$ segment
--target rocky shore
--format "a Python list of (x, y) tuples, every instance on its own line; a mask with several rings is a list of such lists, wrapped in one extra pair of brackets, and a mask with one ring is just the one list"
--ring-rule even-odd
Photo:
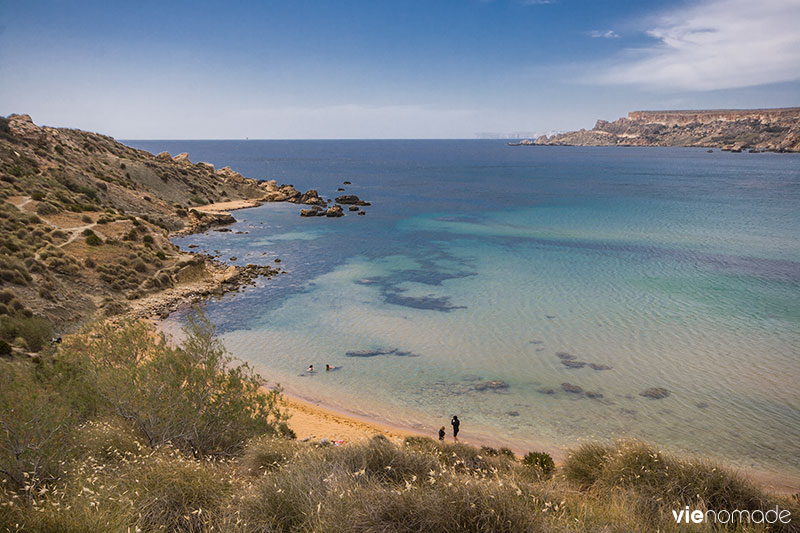
[[(155, 155), (123, 145), (107, 136), (79, 130), (39, 126), (27, 115), (0, 117), (0, 223), (2, 230), (0, 265), (0, 290), (3, 294), (0, 319), (24, 314), (27, 321), (45, 321), (55, 334), (66, 333), (93, 319), (120, 316), (162, 316), (185, 302), (196, 302), (207, 296), (222, 294), (251, 283), (256, 277), (276, 275), (278, 271), (269, 266), (251, 265), (244, 266), (224, 265), (206, 256), (192, 256), (182, 252), (169, 240), (174, 236), (219, 229), (236, 221), (229, 211), (271, 202), (287, 202), (321, 208), (328, 205), (313, 189), (302, 193), (289, 184), (248, 178), (227, 167), (217, 169), (208, 162), (193, 163), (186, 152), (173, 156), (166, 152)], [(24, 338), (8, 338), (14, 350), (27, 354), (31, 350)], [(327, 212), (344, 214), (341, 206), (331, 206)]]
[(735, 152), (800, 152), (800, 108), (779, 108), (775, 109), (730, 110), (645, 111), (632, 111), (626, 117), (612, 122), (598, 120), (593, 129), (568, 132), (510, 144), (516, 146), (569, 146), (658, 146), (715, 148)]

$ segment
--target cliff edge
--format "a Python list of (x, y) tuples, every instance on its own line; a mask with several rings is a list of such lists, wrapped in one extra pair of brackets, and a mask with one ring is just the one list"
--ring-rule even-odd
[(592, 129), (539, 137), (533, 142), (522, 143), (530, 145), (630, 146), (669, 146), (718, 148), (733, 151), (743, 151), (800, 152), (800, 107), (789, 108), (738, 110), (691, 110), (631, 111), (627, 117), (611, 122), (599, 119)]

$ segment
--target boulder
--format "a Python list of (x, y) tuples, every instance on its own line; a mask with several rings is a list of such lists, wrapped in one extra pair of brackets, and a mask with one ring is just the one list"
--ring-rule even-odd
[(169, 152), (165, 151), (164, 151), (155, 156), (159, 159), (166, 160), (170, 160), (173, 158), (172, 157)]
[(318, 210), (312, 209), (302, 209), (300, 212), (300, 216), (305, 217), (312, 217), (317, 216), (318, 212)]
[(335, 206), (328, 208), (325, 212), (325, 216), (328, 217), (339, 217), (344, 216), (344, 214), (343, 210), (340, 206), (336, 205)]
[(205, 162), (198, 162), (197, 165), (199, 167), (204, 168), (210, 171), (210, 172), (214, 172), (215, 170), (213, 164)]
[(282, 185), (278, 188), (278, 192), (286, 197), (286, 201), (293, 203), (301, 203), (302, 194), (298, 191), (291, 185)]
[(325, 204), (324, 199), (320, 198), (316, 190), (311, 189), (305, 192), (301, 197), (299, 203), (307, 205), (324, 206)]
[(192, 163), (189, 159), (189, 155), (187, 152), (183, 152), (173, 157), (173, 161), (178, 162), (183, 162)]
[(356, 195), (343, 195), (335, 198), (336, 202), (340, 204), (349, 205), (369, 206), (371, 204), (362, 200)]
[(352, 205), (347, 209), (352, 212), (355, 211), (359, 211), (359, 207), (354, 205)]

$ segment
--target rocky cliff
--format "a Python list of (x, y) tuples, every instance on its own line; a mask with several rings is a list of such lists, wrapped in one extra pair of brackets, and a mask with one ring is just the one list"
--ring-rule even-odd
[(750, 150), (757, 151), (800, 152), (800, 108), (781, 108), (777, 109), (722, 110), (632, 111), (627, 118), (621, 118), (613, 122), (598, 120), (593, 129), (540, 137), (533, 142), (523, 144), (546, 145), (625, 146), (686, 146), (716, 148), (734, 151)]

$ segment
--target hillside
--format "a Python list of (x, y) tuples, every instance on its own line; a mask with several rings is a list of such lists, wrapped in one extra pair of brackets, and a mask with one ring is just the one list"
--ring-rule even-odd
[(229, 214), (208, 208), (206, 204), (236, 200), (300, 202), (301, 194), (292, 187), (246, 178), (226, 167), (218, 170), (208, 163), (191, 163), (187, 155), (152, 154), (125, 146), (106, 136), (73, 129), (38, 127), (27, 114), (0, 118), (0, 251), (0, 338), (22, 351), (38, 352), (53, 331), (65, 331), (90, 317), (115, 315), (135, 309), (146, 296), (171, 290), (174, 299), (235, 288), (256, 276), (278, 272), (265, 266), (231, 267), (204, 257), (181, 253), (168, 239), (173, 232), (190, 232), (233, 221)]
[(686, 146), (716, 148), (733, 151), (749, 151), (800, 152), (800, 108), (780, 108), (776, 109), (730, 110), (641, 111), (630, 112), (627, 117), (611, 122), (599, 119), (593, 129), (557, 134), (550, 137), (542, 136), (531, 142), (521, 143), (528, 145), (630, 146)]

